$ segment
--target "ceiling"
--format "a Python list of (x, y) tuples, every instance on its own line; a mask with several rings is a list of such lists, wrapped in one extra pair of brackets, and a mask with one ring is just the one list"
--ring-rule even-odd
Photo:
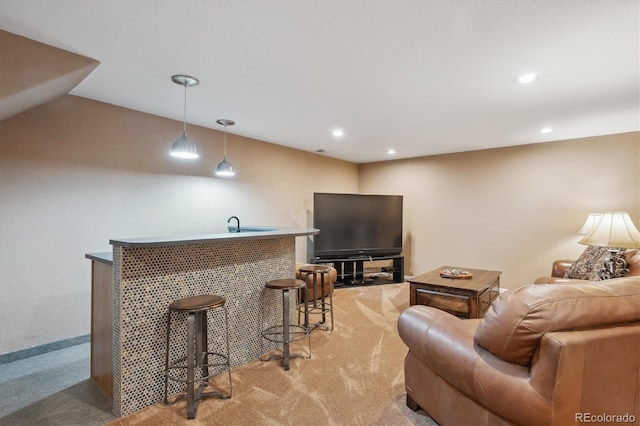
[[(510, 0), (340, 1), (316, 0), (304, 1), (108, 0), (0, 0), (0, 29), (100, 61), (100, 65), (69, 93), (75, 95), (182, 121), (184, 89), (171, 81), (172, 74), (188, 74), (199, 78), (200, 85), (187, 89), (187, 122), (221, 131), (215, 120), (226, 117), (237, 122), (228, 132), (310, 152), (323, 150), (326, 156), (361, 163), (535, 143), (640, 130), (640, 2), (636, 0), (551, 0), (529, 1)], [(538, 72), (540, 79), (528, 85), (517, 85), (513, 78), (524, 72)], [(344, 129), (344, 137), (331, 136), (336, 128)], [(541, 135), (539, 129), (548, 125), (554, 132)], [(397, 151), (392, 157), (385, 152), (391, 147)]]

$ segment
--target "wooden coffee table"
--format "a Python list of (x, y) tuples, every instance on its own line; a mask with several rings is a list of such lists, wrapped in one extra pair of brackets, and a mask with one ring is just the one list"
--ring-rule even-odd
[[(494, 271), (448, 266), (443, 266), (437, 269), (410, 279), (410, 305), (420, 304), (435, 307), (451, 313), (462, 318), (482, 318), (490, 305), (499, 294), (501, 271)], [(462, 269), (472, 274), (472, 278), (446, 278), (441, 276), (440, 271), (454, 269)]]

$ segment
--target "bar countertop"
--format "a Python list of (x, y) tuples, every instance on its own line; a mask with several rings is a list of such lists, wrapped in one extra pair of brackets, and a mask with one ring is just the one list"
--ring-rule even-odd
[(101, 252), (99, 253), (86, 253), (85, 256), (88, 259), (99, 262), (111, 265), (113, 262), (113, 253), (111, 252)]
[(158, 247), (201, 244), (222, 241), (247, 240), (263, 239), (294, 236), (293, 237), (319, 234), (320, 230), (313, 228), (291, 228), (269, 227), (246, 226), (240, 228), (241, 232), (235, 232), (186, 236), (154, 237), (114, 239), (110, 240), (110, 245), (129, 248), (144, 247)]

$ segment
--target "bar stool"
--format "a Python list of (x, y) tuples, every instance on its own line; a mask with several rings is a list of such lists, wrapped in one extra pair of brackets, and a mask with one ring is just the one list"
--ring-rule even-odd
[[(308, 313), (305, 317), (304, 325), (311, 331), (320, 326), (324, 325), (325, 329), (332, 331), (334, 327), (333, 306), (333, 288), (330, 277), (331, 267), (322, 265), (304, 265), (298, 269), (301, 278), (306, 282), (309, 275), (312, 275), (312, 303), (307, 309)], [(321, 320), (312, 325), (309, 322), (309, 315), (317, 315), (321, 315)], [(326, 325), (326, 312), (330, 313), (331, 319), (331, 325), (330, 330)], [(329, 294), (325, 295), (325, 276), (329, 286)], [(300, 323), (300, 316), (302, 304), (298, 305), (298, 317)], [(318, 277), (320, 277), (320, 285), (318, 290)], [(329, 302), (325, 301), (327, 296), (329, 297)]]
[(290, 324), (289, 315), (290, 317), (290, 290), (295, 290), (305, 289), (304, 301), (303, 305), (307, 307), (306, 300), (306, 282), (298, 279), (279, 279), (266, 281), (265, 288), (282, 291), (283, 305), (283, 311), (282, 324), (271, 326), (262, 331), (261, 337), (271, 342), (282, 343), (282, 355), (270, 355), (265, 358), (260, 358), (264, 362), (274, 359), (282, 359), (284, 370), (289, 370), (289, 358), (304, 357), (304, 354), (289, 354), (290, 344), (306, 337), (309, 337), (309, 358), (311, 358), (311, 345), (309, 333), (307, 327), (296, 324)]
[[(179, 395), (170, 403), (168, 399), (168, 386), (169, 380), (186, 383), (187, 419), (195, 419), (198, 402), (206, 397), (216, 396), (225, 399), (231, 398), (232, 390), (229, 350), (229, 327), (228, 316), (224, 298), (217, 295), (201, 295), (174, 300), (169, 306), (167, 326), (165, 369), (164, 404), (174, 404), (177, 400), (185, 399), (185, 395)], [(207, 316), (208, 310), (223, 308), (225, 320), (226, 355), (218, 352), (211, 352), (208, 347)], [(187, 313), (187, 329), (186, 356), (170, 361), (170, 346), (171, 320), (172, 314), (177, 312)], [(229, 388), (228, 395), (221, 391), (203, 392), (210, 378), (218, 374), (218, 367), (225, 367), (228, 372), (229, 382)], [(186, 379), (179, 378), (172, 374), (172, 370), (186, 370)], [(194, 378), (198, 369), (201, 373), (199, 378)], [(194, 391), (195, 383), (199, 383), (198, 390)], [(213, 362), (208, 362), (211, 355)], [(214, 371), (210, 374), (211, 367)]]

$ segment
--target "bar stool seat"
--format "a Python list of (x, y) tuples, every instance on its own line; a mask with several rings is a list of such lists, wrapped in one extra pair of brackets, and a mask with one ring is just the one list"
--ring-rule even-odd
[[(199, 295), (175, 300), (169, 306), (166, 343), (164, 404), (173, 404), (179, 400), (187, 398), (187, 419), (195, 418), (198, 404), (201, 399), (214, 396), (223, 399), (231, 398), (232, 392), (232, 386), (229, 349), (229, 330), (228, 317), (225, 298), (217, 295)], [(225, 326), (226, 354), (210, 351), (208, 347), (207, 314), (210, 310), (221, 308), (224, 310)], [(187, 313), (187, 329), (186, 356), (170, 361), (170, 350), (171, 322), (172, 314), (177, 312)], [(218, 367), (224, 367), (228, 371), (229, 385), (228, 393), (221, 391), (203, 392), (209, 380), (220, 372)], [(186, 394), (179, 395), (170, 403), (168, 399), (168, 388), (169, 380), (186, 383)], [(186, 379), (180, 378), (173, 374), (174, 370), (186, 370)], [(197, 391), (193, 390), (195, 383), (199, 384)], [(196, 370), (201, 373), (196, 380)], [(213, 362), (210, 362), (209, 357), (213, 358)], [(212, 367), (213, 372), (209, 374)]]
[[(312, 293), (311, 301), (306, 309), (307, 313), (304, 324), (308, 328), (310, 332), (321, 326), (328, 330), (333, 331), (334, 327), (333, 306), (333, 287), (330, 277), (331, 267), (323, 265), (304, 265), (298, 268), (300, 275), (306, 282), (309, 275), (312, 275), (312, 287), (310, 290)], [(321, 319), (313, 324), (309, 323), (309, 315), (321, 315)], [(330, 329), (326, 324), (326, 314), (330, 313), (331, 323)], [(325, 278), (329, 284), (329, 294), (325, 295)], [(298, 306), (299, 318), (302, 311), (303, 307), (301, 303)], [(318, 277), (320, 277), (320, 283), (318, 283)], [(326, 300), (327, 296), (329, 299), (328, 303)]]
[(304, 304), (306, 307), (306, 283), (298, 279), (278, 279), (265, 282), (265, 287), (269, 289), (282, 291), (283, 305), (283, 313), (282, 324), (278, 324), (267, 328), (261, 332), (261, 337), (271, 342), (282, 343), (282, 355), (270, 355), (260, 359), (265, 362), (274, 359), (282, 359), (282, 363), (285, 370), (289, 370), (289, 358), (304, 357), (304, 354), (290, 354), (290, 343), (304, 339), (306, 336), (309, 340), (309, 358), (311, 358), (311, 351), (310, 338), (308, 328), (302, 325), (294, 324), (290, 324), (289, 315), (290, 317), (290, 290), (296, 290), (305, 289)]

